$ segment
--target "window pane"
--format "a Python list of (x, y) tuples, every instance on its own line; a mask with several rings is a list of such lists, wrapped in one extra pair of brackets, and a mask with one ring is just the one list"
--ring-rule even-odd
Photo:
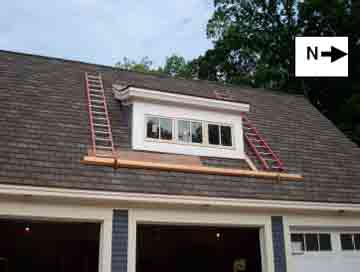
[(202, 129), (202, 123), (200, 122), (191, 122), (191, 126), (192, 140), (193, 143), (201, 143), (203, 142)]
[(341, 241), (341, 245), (343, 250), (353, 250), (354, 248), (353, 242), (352, 239), (352, 235), (350, 234), (342, 234), (340, 235)]
[(221, 144), (224, 146), (232, 146), (232, 140), (231, 131), (231, 127), (227, 126), (221, 126)]
[(356, 250), (360, 250), (360, 234), (355, 234), (354, 236), (355, 248)]
[(190, 121), (186, 121), (180, 120), (178, 122), (178, 137), (179, 141), (186, 142), (190, 142), (191, 138), (190, 137)]
[(318, 239), (318, 235), (316, 234), (305, 234), (306, 248), (307, 251), (317, 251), (319, 250)]
[(219, 135), (219, 126), (217, 125), (209, 124), (208, 127), (208, 136), (209, 144), (218, 145), (220, 144)]
[(164, 140), (172, 140), (172, 120), (170, 119), (161, 118), (160, 121), (160, 138)]
[(303, 234), (291, 234), (291, 240), (292, 250), (293, 252), (297, 252), (304, 251), (304, 241)]
[(330, 234), (319, 234), (320, 248), (321, 251), (331, 251), (332, 249), (331, 245), (331, 241)]
[(159, 118), (154, 118), (151, 117), (147, 118), (147, 137), (150, 138), (158, 139), (159, 137)]

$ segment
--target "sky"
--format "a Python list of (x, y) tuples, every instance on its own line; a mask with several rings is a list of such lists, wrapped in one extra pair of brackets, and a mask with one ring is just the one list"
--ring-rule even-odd
[(113, 65), (124, 57), (137, 60), (147, 55), (154, 63), (155, 67), (164, 64), (166, 57), (175, 53), (183, 56), (189, 60), (202, 54), (213, 45), (206, 37), (206, 24), (214, 9), (212, 0), (53, 0), (12, 0), (1, 3), (0, 16), (0, 49), (50, 56), (108, 65)]

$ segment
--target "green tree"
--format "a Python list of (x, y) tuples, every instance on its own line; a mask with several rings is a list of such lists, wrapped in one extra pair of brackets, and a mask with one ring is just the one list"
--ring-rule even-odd
[(167, 74), (175, 77), (192, 78), (193, 74), (191, 63), (186, 61), (184, 57), (174, 54), (171, 56), (166, 58), (166, 62), (163, 68), (162, 69), (163, 72)]
[(153, 62), (148, 58), (150, 57), (145, 56), (138, 62), (130, 59), (126, 57), (123, 58), (123, 61), (120, 61), (115, 64), (115, 67), (126, 70), (128, 70), (140, 72), (149, 72), (154, 71), (152, 66), (153, 64)]
[[(287, 92), (304, 93), (315, 106), (356, 142), (360, 143), (359, 125), (360, 121), (357, 111), (359, 107), (360, 79), (360, 22), (359, 1), (341, 0), (256, 0), (249, 1), (238, 0), (214, 0), (215, 6), (215, 11), (207, 26), (207, 35), (213, 42), (214, 48), (209, 50), (202, 56), (192, 61), (195, 77), (237, 84), (244, 83), (259, 87), (278, 89)], [(350, 78), (330, 78), (298, 79), (294, 77), (294, 39), (296, 35), (303, 36), (349, 36), (350, 68)]]

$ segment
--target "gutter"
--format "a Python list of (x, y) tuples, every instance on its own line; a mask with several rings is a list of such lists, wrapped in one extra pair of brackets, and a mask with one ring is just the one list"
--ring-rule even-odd
[(91, 165), (106, 166), (116, 168), (147, 169), (151, 170), (170, 171), (190, 173), (205, 174), (212, 175), (235, 176), (240, 176), (275, 180), (280, 181), (284, 180), (293, 181), (299, 181), (303, 180), (303, 176), (296, 174), (292, 174), (272, 172), (257, 171), (238, 169), (223, 168), (202, 166), (187, 165), (175, 164), (152, 162), (129, 160), (114, 158), (107, 157), (85, 156), (81, 163), (87, 165)]

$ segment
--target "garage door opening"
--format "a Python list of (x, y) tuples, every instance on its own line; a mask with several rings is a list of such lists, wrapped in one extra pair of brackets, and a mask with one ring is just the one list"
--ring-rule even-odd
[(20, 272), (24, 271), (31, 272), (98, 272), (99, 245), (100, 224), (90, 223), (41, 222), (35, 221), (0, 220), (0, 272)]
[(261, 255), (259, 233), (259, 229), (253, 228), (232, 228), (181, 226), (149, 225), (138, 225), (137, 230), (137, 257), (136, 272), (143, 272), (151, 271), (164, 272), (172, 271), (177, 272), (205, 271), (210, 272), (238, 272), (242, 271), (253, 272), (261, 272)]

